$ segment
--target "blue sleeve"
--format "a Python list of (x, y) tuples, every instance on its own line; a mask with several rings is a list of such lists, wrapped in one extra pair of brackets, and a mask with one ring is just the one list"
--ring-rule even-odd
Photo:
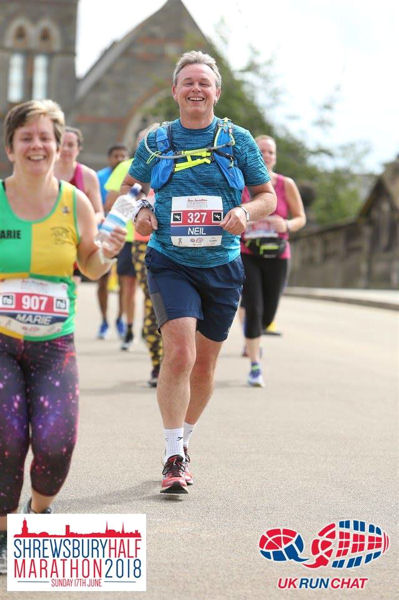
[(261, 153), (255, 141), (250, 132), (240, 127), (236, 127), (234, 133), (237, 149), (236, 156), (238, 165), (243, 173), (245, 182), (247, 186), (254, 186), (261, 185), (270, 181), (270, 176), (269, 174)]
[(99, 181), (100, 189), (102, 200), (103, 206), (105, 203), (107, 192), (105, 188), (106, 187), (104, 187), (112, 171), (111, 167), (106, 167), (97, 172), (97, 177)]
[[(144, 140), (142, 140), (139, 145), (136, 151), (129, 170), (129, 175), (134, 178), (141, 182), (146, 183), (150, 182), (151, 178), (151, 172), (153, 164), (155, 164), (154, 159), (149, 162), (150, 154), (147, 149), (145, 145)], [(149, 138), (147, 142), (151, 150), (154, 148), (154, 143), (150, 144), (150, 140), (154, 138), (154, 134), (151, 134), (147, 137)]]

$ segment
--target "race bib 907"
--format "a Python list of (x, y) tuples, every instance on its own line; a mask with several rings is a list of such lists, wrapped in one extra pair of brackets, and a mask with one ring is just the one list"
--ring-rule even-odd
[(50, 282), (28, 278), (26, 279), (12, 279), (0, 280), (0, 327), (22, 336), (35, 336), (40, 337), (60, 332), (65, 321), (68, 317), (70, 304), (67, 284)]

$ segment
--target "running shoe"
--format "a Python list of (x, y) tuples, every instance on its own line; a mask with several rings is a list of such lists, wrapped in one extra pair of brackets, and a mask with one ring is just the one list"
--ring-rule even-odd
[(125, 336), (126, 332), (126, 326), (122, 318), (120, 317), (118, 317), (115, 322), (115, 326), (117, 331), (118, 336), (123, 340)]
[[(22, 515), (23, 514), (35, 514), (31, 507), (31, 503), (32, 499), (30, 498), (26, 503), (21, 510)], [(54, 512), (53, 511), (51, 507), (47, 507), (47, 508), (43, 510), (40, 514), (51, 514)]]
[(0, 575), (3, 574), (5, 575), (7, 572), (7, 531), (0, 531)]
[(275, 322), (274, 321), (263, 331), (263, 335), (281, 336), (283, 334), (277, 330)]
[(160, 369), (160, 365), (157, 365), (152, 369), (151, 374), (148, 383), (149, 386), (154, 388), (157, 387), (158, 380), (159, 376)]
[(251, 370), (248, 376), (248, 384), (253, 387), (264, 387), (264, 382), (261, 368), (259, 364), (260, 363), (255, 363), (251, 366)]
[(109, 327), (108, 323), (104, 320), (101, 324), (98, 332), (97, 339), (101, 339), (102, 340), (107, 338)]
[(187, 447), (184, 447), (185, 459), (185, 466), (184, 475), (187, 485), (193, 485), (193, 478), (188, 466), (188, 463), (190, 463), (190, 458), (188, 454), (188, 450)]
[(121, 348), (122, 351), (130, 351), (132, 347), (134, 339), (134, 335), (132, 331), (128, 329), (125, 334)]
[(267, 329), (265, 329), (262, 334), (262, 335), (267, 336), (265, 335), (272, 336), (281, 336), (283, 335), (282, 332), (276, 331), (270, 331)]
[(185, 460), (179, 455), (174, 455), (169, 457), (165, 464), (164, 468), (162, 472), (163, 476), (162, 485), (160, 492), (162, 493), (175, 494), (187, 494), (187, 485), (185, 477)]

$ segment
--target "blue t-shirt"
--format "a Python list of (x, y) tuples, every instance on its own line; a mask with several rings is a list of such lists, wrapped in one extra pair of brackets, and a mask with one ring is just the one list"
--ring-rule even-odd
[[(155, 194), (155, 212), (158, 222), (158, 230), (153, 232), (148, 245), (167, 256), (173, 261), (187, 266), (202, 267), (213, 267), (228, 263), (240, 255), (240, 238), (223, 230), (221, 245), (202, 247), (181, 247), (173, 245), (171, 238), (171, 220), (172, 198), (177, 197), (204, 195), (221, 197), (223, 204), (223, 217), (234, 207), (241, 204), (241, 192), (230, 187), (215, 161), (208, 164), (202, 164), (173, 173), (171, 180)], [(258, 147), (250, 133), (241, 127), (234, 125), (233, 132), (235, 143), (233, 150), (237, 163), (243, 174), (246, 186), (256, 186), (268, 182), (270, 178)], [(174, 151), (198, 149), (212, 146), (218, 119), (215, 117), (212, 123), (204, 129), (188, 129), (182, 126), (179, 119), (172, 122), (172, 139)], [(129, 171), (130, 175), (139, 181), (147, 183), (151, 181), (151, 171), (156, 161), (155, 159), (148, 161), (150, 154), (146, 148), (143, 140), (139, 145)], [(147, 142), (151, 151), (157, 151), (154, 132), (150, 132)], [(177, 161), (185, 163), (185, 158)]]
[(107, 191), (104, 187), (112, 172), (112, 168), (109, 166), (97, 171), (97, 176), (99, 181), (102, 200), (103, 205), (105, 205), (106, 197), (108, 192)]

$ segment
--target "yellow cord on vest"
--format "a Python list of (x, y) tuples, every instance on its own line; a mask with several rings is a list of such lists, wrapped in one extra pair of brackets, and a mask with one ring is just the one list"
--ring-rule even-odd
[[(174, 172), (178, 172), (186, 169), (191, 168), (204, 163), (208, 164), (212, 163), (210, 158), (212, 154), (209, 150), (205, 149), (199, 149), (197, 150), (190, 150), (182, 151), (181, 154), (186, 158), (186, 162), (175, 163)], [(193, 160), (192, 156), (197, 156), (200, 157)]]

